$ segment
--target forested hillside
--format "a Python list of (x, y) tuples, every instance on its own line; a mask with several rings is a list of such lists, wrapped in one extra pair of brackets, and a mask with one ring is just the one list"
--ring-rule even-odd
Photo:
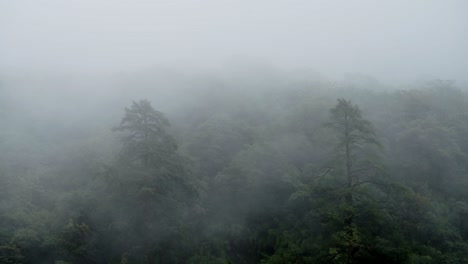
[[(77, 78), (49, 80), (29, 78), (4, 78), (0, 86), (0, 263), (74, 263), (78, 264), (107, 263), (186, 263), (190, 264), (257, 263), (271, 264), (294, 263), (354, 263), (459, 264), (468, 263), (468, 93), (451, 81), (434, 81), (398, 87), (364, 78), (336, 81), (250, 69), (241, 76), (234, 74), (217, 78), (206, 76), (181, 76), (171, 73), (144, 73), (117, 77), (116, 81), (101, 82)], [(99, 84), (107, 88), (102, 95), (95, 95)]]

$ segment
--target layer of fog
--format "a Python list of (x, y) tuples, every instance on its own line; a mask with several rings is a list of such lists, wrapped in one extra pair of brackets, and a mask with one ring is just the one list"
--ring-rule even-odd
[(165, 0), (154, 1), (136, 0), (89, 0), (73, 1), (51, 0), (2, 0), (0, 4), (0, 70), (6, 75), (21, 75), (25, 73), (108, 74), (146, 70), (155, 67), (164, 67), (178, 69), (217, 69), (225, 65), (239, 64), (244, 65), (246, 61), (260, 62), (288, 70), (305, 68), (309, 71), (316, 71), (333, 78), (350, 73), (362, 73), (389, 82), (407, 82), (438, 78), (456, 80), (463, 83), (467, 83), (466, 70), (468, 63), (468, 18), (465, 13), (468, 8), (467, 2), (460, 0), (436, 1), (308, 1), (291, 0), (269, 1), (263, 0), (253, 1), (205, 0), (201, 1)]

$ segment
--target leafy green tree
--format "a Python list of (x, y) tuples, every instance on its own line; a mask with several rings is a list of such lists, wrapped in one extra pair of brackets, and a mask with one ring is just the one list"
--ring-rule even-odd
[(23, 256), (20, 248), (16, 246), (8, 245), (1, 245), (0, 248), (0, 263), (11, 264), (20, 264), (24, 263), (24, 256)]
[(62, 232), (60, 239), (60, 245), (68, 255), (73, 257), (75, 263), (95, 263), (94, 256), (95, 252), (95, 242), (96, 238), (91, 229), (86, 223), (79, 222), (79, 220), (70, 219), (69, 223), (65, 226)]

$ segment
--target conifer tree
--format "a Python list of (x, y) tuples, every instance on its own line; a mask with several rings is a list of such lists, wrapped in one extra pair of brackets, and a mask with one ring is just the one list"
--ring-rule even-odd
[(345, 179), (345, 201), (344, 230), (341, 234), (344, 252), (341, 252), (343, 262), (347, 264), (353, 263), (354, 256), (359, 249), (359, 238), (357, 233), (357, 229), (353, 222), (354, 214), (354, 199), (353, 195), (357, 188), (363, 183), (368, 182), (368, 180), (363, 180), (361, 176), (365, 175), (369, 171), (373, 170), (373, 165), (363, 161), (361, 150), (370, 145), (380, 145), (376, 137), (376, 134), (370, 122), (364, 119), (358, 106), (352, 104), (350, 100), (338, 99), (338, 103), (334, 108), (330, 109), (330, 120), (327, 124), (334, 132), (336, 136), (335, 152), (337, 153), (336, 162), (338, 166), (343, 168)]
[(114, 128), (115, 131), (120, 131), (128, 133), (122, 139), (123, 143), (122, 156), (123, 160), (133, 164), (139, 164), (146, 168), (150, 167), (159, 166), (165, 161), (167, 161), (167, 155), (172, 156), (177, 147), (173, 138), (167, 133), (170, 123), (164, 114), (154, 109), (148, 99), (133, 103), (131, 107), (125, 109), (125, 114), (119, 126)]

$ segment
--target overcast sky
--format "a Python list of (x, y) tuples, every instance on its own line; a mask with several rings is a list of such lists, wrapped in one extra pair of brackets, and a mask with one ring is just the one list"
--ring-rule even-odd
[(341, 0), (306, 1), (286, 0), (59, 0), (0, 0), (0, 69), (6, 73), (27, 71), (78, 72), (109, 72), (132, 71), (156, 66), (199, 67), (220, 67), (229, 61), (246, 60), (264, 61), (283, 68), (290, 69), (305, 67), (314, 69), (325, 74), (336, 75), (358, 72), (371, 75), (384, 80), (414, 80), (424, 78), (456, 79), (462, 81), (468, 81), (468, 1), (462, 0), (387, 0)]

